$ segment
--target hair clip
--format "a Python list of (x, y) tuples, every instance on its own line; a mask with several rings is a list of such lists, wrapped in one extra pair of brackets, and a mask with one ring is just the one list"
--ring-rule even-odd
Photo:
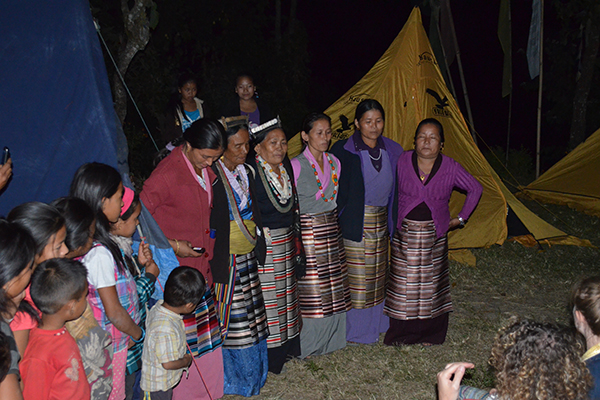
[(218, 120), (223, 126), (225, 130), (227, 130), (234, 127), (244, 125), (248, 125), (248, 116), (242, 115), (243, 116), (222, 117)]
[(278, 115), (277, 117), (271, 120), (266, 122), (263, 124), (253, 128), (250, 130), (253, 135), (256, 135), (257, 133), (274, 126), (277, 128), (281, 128), (281, 121)]

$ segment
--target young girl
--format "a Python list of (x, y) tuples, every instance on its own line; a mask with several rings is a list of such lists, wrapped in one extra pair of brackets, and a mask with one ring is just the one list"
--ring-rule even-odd
[[(64, 219), (55, 207), (41, 202), (29, 202), (20, 205), (11, 210), (7, 217), (8, 221), (15, 223), (27, 231), (34, 240), (36, 247), (36, 253), (33, 268), (44, 261), (53, 258), (62, 258), (67, 254), (68, 250), (65, 244), (66, 230)], [(29, 339), (29, 331), (37, 326), (37, 321), (26, 312), (34, 309), (33, 303), (27, 287), (25, 299), (10, 325), (22, 358)], [(39, 311), (35, 308), (36, 315), (40, 315)]]
[(101, 327), (110, 332), (113, 339), (113, 384), (110, 399), (121, 400), (125, 398), (125, 372), (128, 343), (130, 339), (136, 344), (144, 339), (144, 330), (138, 326), (139, 320), (139, 302), (135, 281), (122, 261), (120, 249), (110, 237), (110, 226), (119, 220), (123, 203), (123, 186), (120, 175), (113, 167), (98, 163), (86, 163), (78, 169), (71, 184), (70, 195), (85, 200), (95, 213), (96, 223), (95, 241), (91, 250), (83, 257), (82, 262), (87, 267), (90, 287), (89, 301), (95, 316)]
[[(67, 329), (78, 345), (91, 392), (91, 398), (97, 400), (107, 400), (112, 390), (112, 359), (113, 349), (111, 335), (99, 326), (89, 305), (80, 318), (66, 323)], [(51, 203), (64, 216), (67, 233), (65, 242), (69, 251), (65, 257), (80, 260), (92, 248), (95, 231), (95, 214), (84, 200), (73, 197), (62, 197)]]
[(34, 258), (36, 254), (36, 246), (33, 239), (26, 230), (16, 224), (0, 218), (0, 330), (7, 338), (10, 350), (10, 367), (7, 375), (0, 383), (0, 398), (4, 400), (23, 400), (19, 383), (20, 379), (18, 364), (20, 357), (9, 323), (14, 316), (25, 294), (25, 288), (28, 286), (33, 269)]
[[(153, 260), (151, 251), (147, 243), (141, 242), (138, 254), (138, 260), (142, 267), (141, 269), (133, 256), (132, 237), (139, 223), (138, 218), (142, 209), (142, 205), (134, 191), (128, 188), (124, 188), (123, 205), (119, 220), (111, 226), (111, 237), (120, 248), (124, 262), (135, 279), (140, 308), (140, 326), (144, 329), (149, 300), (155, 289), (155, 283), (159, 273), (159, 268)], [(143, 341), (129, 348), (127, 356), (126, 381), (126, 399), (139, 398), (139, 390)]]

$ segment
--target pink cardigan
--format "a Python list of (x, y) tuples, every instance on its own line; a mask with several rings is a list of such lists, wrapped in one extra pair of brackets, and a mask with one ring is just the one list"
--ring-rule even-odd
[(431, 211), (438, 239), (448, 232), (450, 219), (449, 202), (452, 192), (455, 187), (467, 192), (467, 196), (462, 209), (458, 215), (464, 219), (468, 219), (478, 203), (483, 190), (481, 184), (457, 162), (449, 157), (442, 155), (442, 162), (439, 169), (426, 186), (423, 184), (415, 172), (412, 162), (412, 155), (414, 151), (405, 151), (400, 157), (397, 165), (398, 187), (398, 213), (397, 228), (400, 229), (403, 220), (409, 212), (424, 201)]

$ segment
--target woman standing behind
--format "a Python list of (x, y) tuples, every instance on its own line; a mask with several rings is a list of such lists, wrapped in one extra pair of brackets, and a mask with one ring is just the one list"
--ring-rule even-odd
[(183, 132), (190, 127), (192, 123), (204, 117), (203, 101), (196, 97), (198, 91), (196, 78), (189, 74), (184, 74), (179, 78), (177, 87), (179, 91), (169, 105), (166, 120), (162, 127), (163, 141), (168, 143), (182, 136)]
[[(197, 269), (204, 275), (209, 289), (214, 282), (227, 281), (227, 271), (224, 267), (220, 269), (212, 265), (213, 252), (217, 231), (211, 228), (211, 211), (213, 204), (213, 186), (216, 176), (209, 167), (221, 156), (225, 146), (225, 134), (222, 125), (214, 120), (204, 118), (192, 124), (183, 134), (184, 143), (175, 149), (161, 162), (145, 182), (140, 198), (167, 237), (180, 263)], [(207, 290), (204, 297), (193, 314), (184, 317), (187, 340), (206, 384), (207, 390), (195, 367), (189, 368), (189, 377), (184, 376), (174, 391), (173, 399), (215, 399), (223, 396), (223, 373), (222, 338), (213, 298), (213, 290)]]
[(249, 75), (245, 74), (241, 74), (236, 77), (235, 84), (235, 93), (238, 96), (227, 105), (222, 114), (226, 116), (248, 116), (248, 124), (251, 129), (275, 118), (275, 116), (268, 105), (263, 100), (258, 98), (253, 78)]
[[(390, 317), (390, 327), (384, 339), (385, 345), (393, 345), (422, 343), (426, 345), (441, 344), (445, 341), (448, 325), (448, 314), (452, 309), (449, 282), (447, 232), (464, 224), (476, 207), (482, 192), (482, 185), (458, 163), (451, 158), (441, 154), (444, 142), (443, 126), (436, 120), (432, 118), (419, 122), (414, 138), (415, 150), (402, 153), (400, 157), (397, 170), (398, 188), (398, 218), (395, 233), (392, 240), (392, 259), (384, 313)], [(465, 191), (467, 195), (463, 208), (455, 218), (450, 218), (449, 201), (454, 187)]]
[(385, 114), (380, 102), (370, 99), (362, 101), (357, 107), (354, 122), (357, 130), (350, 138), (337, 142), (330, 151), (339, 158), (345, 173), (340, 179), (340, 188), (337, 202), (340, 222), (347, 258), (349, 283), (353, 309), (348, 312), (346, 329), (347, 341), (357, 343), (376, 343), (379, 339), (379, 334), (385, 332), (389, 326), (389, 320), (383, 313), (383, 304), (387, 279), (389, 237), (394, 231), (393, 207), (395, 190), (395, 175), (398, 159), (403, 150), (399, 144), (382, 136), (385, 120)]
[(304, 151), (291, 161), (299, 199), (302, 231), (302, 240), (306, 256), (306, 276), (298, 281), (303, 326), (300, 338), (301, 344), (301, 359), (313, 355), (325, 354), (346, 347), (346, 313), (351, 307), (350, 291), (348, 285), (345, 252), (338, 224), (337, 205), (338, 180), (341, 172), (340, 162), (336, 157), (326, 152), (329, 146), (331, 135), (330, 119), (326, 114), (312, 113), (305, 118), (301, 135), (306, 147)]
[(260, 210), (266, 244), (266, 260), (264, 266), (259, 267), (259, 274), (265, 302), (269, 332), (267, 341), (269, 365), (269, 371), (279, 374), (288, 358), (292, 356), (298, 357), (300, 353), (300, 331), (301, 321), (296, 278), (301, 271), (296, 268), (297, 256), (295, 228), (299, 226), (299, 218), (297, 196), (292, 179), (293, 173), (290, 162), (286, 156), (287, 150), (287, 141), (279, 120), (276, 119), (252, 130), (254, 154), (248, 158), (248, 163), (256, 173), (256, 184), (255, 199)]
[(220, 215), (228, 220), (224, 228), (217, 232), (217, 242), (215, 246), (218, 251), (229, 248), (228, 263), (229, 276), (227, 284), (216, 283), (215, 288), (224, 337), (223, 358), (225, 380), (224, 393), (251, 396), (259, 394), (266, 381), (268, 370), (267, 344), (268, 328), (264, 302), (258, 272), (259, 264), (264, 265), (265, 255), (265, 244), (259, 210), (254, 200), (254, 180), (244, 164), (249, 148), (249, 135), (246, 117), (231, 117), (221, 120), (225, 128), (227, 137), (227, 146), (221, 159), (212, 166), (220, 181), (215, 186), (215, 204), (214, 217)]

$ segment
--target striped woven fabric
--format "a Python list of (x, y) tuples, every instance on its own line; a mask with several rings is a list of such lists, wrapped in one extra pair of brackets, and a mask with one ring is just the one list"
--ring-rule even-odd
[(352, 306), (347, 276), (347, 269), (345, 252), (337, 217), (337, 209), (330, 212), (315, 214), (301, 214), (302, 239), (306, 255), (306, 276), (298, 281), (298, 287), (300, 295), (300, 305), (303, 318), (322, 318), (348, 311)]
[(396, 231), (392, 240), (392, 252), (390, 274), (384, 310), (385, 314), (393, 318), (402, 320), (435, 318), (452, 310), (449, 281), (447, 236), (437, 239), (433, 221), (414, 221), (403, 219), (401, 231)]
[(253, 251), (243, 255), (235, 255), (236, 269), (235, 284), (232, 302), (230, 307), (228, 333), (224, 343), (224, 348), (235, 349), (241, 349), (251, 347), (267, 337), (268, 333), (267, 321), (264, 302), (260, 282), (258, 276), (258, 264)]
[(271, 241), (267, 240), (267, 249), (265, 267), (259, 266), (259, 275), (265, 303), (269, 333), (267, 340), (268, 348), (278, 347), (299, 334), (300, 330), (300, 310), (294, 264), (296, 251), (293, 231), (291, 227), (270, 230)]
[(344, 239), (348, 271), (348, 277), (353, 309), (367, 309), (382, 303), (385, 296), (388, 266), (389, 243), (387, 217), (387, 207), (365, 206), (365, 210), (363, 234), (363, 240), (359, 242)]
[(184, 316), (183, 320), (185, 327), (186, 335), (186, 339), (195, 357), (211, 351), (222, 345), (221, 331), (217, 315), (213, 298), (213, 294), (211, 290), (207, 290), (202, 300), (196, 309), (195, 313)]

